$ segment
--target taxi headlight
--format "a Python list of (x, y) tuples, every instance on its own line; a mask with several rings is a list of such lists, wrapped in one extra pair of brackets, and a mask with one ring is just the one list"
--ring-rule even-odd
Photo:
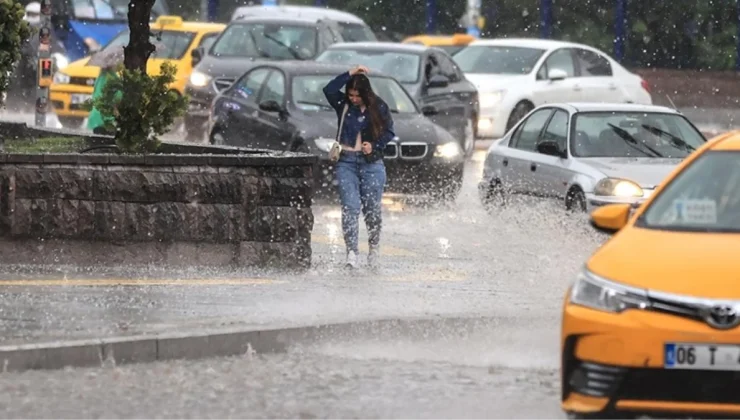
[(461, 148), (458, 142), (451, 142), (436, 146), (434, 157), (453, 158), (459, 156), (462, 152)]
[(499, 104), (502, 100), (505, 92), (504, 90), (499, 90), (497, 91), (489, 92), (481, 94), (479, 98), (479, 108), (489, 108), (494, 107)]
[(211, 79), (211, 77), (205, 74), (198, 71), (193, 71), (190, 76), (189, 81), (191, 85), (198, 87), (203, 87), (207, 85)]
[(576, 281), (571, 289), (570, 300), (572, 304), (584, 306), (596, 310), (614, 313), (620, 313), (629, 309), (647, 309), (650, 305), (646, 290), (618, 284), (604, 279), (595, 275), (584, 268), (578, 276)]
[(644, 197), (644, 191), (640, 186), (633, 182), (628, 180), (613, 178), (605, 178), (598, 182), (594, 189), (594, 194), (600, 196), (632, 197)]

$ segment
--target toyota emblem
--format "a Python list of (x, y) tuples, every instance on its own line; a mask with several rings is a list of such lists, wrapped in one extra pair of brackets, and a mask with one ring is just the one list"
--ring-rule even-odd
[(720, 329), (730, 329), (740, 324), (740, 314), (738, 314), (737, 308), (733, 306), (725, 304), (717, 305), (710, 307), (705, 315), (706, 322), (712, 327)]

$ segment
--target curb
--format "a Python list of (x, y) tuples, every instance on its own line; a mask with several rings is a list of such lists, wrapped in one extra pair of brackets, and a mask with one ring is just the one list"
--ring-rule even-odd
[(375, 336), (413, 338), (428, 337), (430, 328), (436, 333), (444, 332), (453, 337), (464, 328), (469, 329), (471, 325), (490, 326), (491, 322), (499, 323), (503, 318), (471, 317), (400, 319), (386, 319), (283, 328), (261, 329), (236, 328), (211, 330), (201, 330), (179, 333), (51, 342), (47, 343), (0, 346), (0, 360), (3, 372), (20, 372), (28, 370), (52, 370), (70, 367), (98, 367), (111, 363), (116, 365), (184, 359), (197, 359), (234, 356), (250, 353), (285, 353), (289, 346), (336, 338), (350, 339), (368, 335)]

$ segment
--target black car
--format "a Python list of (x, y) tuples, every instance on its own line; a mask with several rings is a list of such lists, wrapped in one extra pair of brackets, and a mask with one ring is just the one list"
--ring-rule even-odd
[(375, 42), (373, 43), (340, 43), (332, 45), (315, 59), (320, 62), (349, 65), (365, 65), (373, 71), (379, 71), (392, 75), (406, 88), (425, 114), (435, 122), (446, 129), (458, 140), (468, 156), (473, 154), (479, 109), (477, 88), (471, 83), (447, 53), (438, 48), (412, 44)]
[[(323, 88), (334, 77), (349, 70), (349, 66), (293, 61), (264, 63), (250, 70), (220, 94), (214, 102), (209, 126), (211, 143), (216, 144), (288, 151), (300, 151), (319, 155), (322, 163), (316, 173), (318, 192), (330, 192), (334, 184), (332, 166), (327, 154), (337, 134), (337, 114), (324, 97)], [(401, 84), (390, 76), (375, 72), (369, 76), (373, 89), (389, 106), (393, 114), (395, 137), (384, 150), (387, 175), (387, 192), (424, 195), (443, 200), (455, 200), (462, 185), (464, 160), (462, 148), (449, 132), (426, 118)]]
[[(190, 98), (189, 106), (185, 118), (188, 139), (197, 141), (203, 138), (211, 104), (217, 94), (250, 68), (264, 61), (289, 60), (312, 60), (332, 43), (347, 41), (339, 21), (329, 15), (284, 13), (275, 13), (273, 17), (259, 16), (249, 16), (232, 21), (213, 44), (207, 52), (202, 49), (196, 49), (193, 53), (193, 61), (194, 69), (186, 86), (185, 92)], [(355, 31), (349, 32), (354, 38), (364, 34), (374, 40), (374, 34), (361, 19), (357, 18), (352, 23), (367, 29), (361, 32)], [(351, 21), (351, 16), (342, 18)]]

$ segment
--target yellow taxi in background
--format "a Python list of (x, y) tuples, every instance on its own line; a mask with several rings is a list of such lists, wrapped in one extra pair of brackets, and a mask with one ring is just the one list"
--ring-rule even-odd
[[(651, 197), (636, 209), (629, 204), (606, 205), (591, 212), (591, 222), (595, 227), (616, 234), (591, 256), (567, 293), (564, 303), (561, 336), (562, 409), (573, 416), (640, 414), (740, 415), (740, 131), (735, 131), (714, 138), (689, 155), (663, 182)], [(675, 139), (677, 147), (687, 147), (679, 139)]]
[[(161, 16), (150, 26), (153, 33), (152, 41), (166, 47), (153, 53), (148, 62), (147, 70), (150, 75), (158, 75), (163, 62), (169, 62), (177, 66), (176, 80), (170, 88), (184, 95), (185, 85), (193, 69), (191, 51), (201, 46), (207, 50), (225, 27), (225, 24), (197, 22), (184, 22), (179, 16)], [(50, 88), (50, 100), (54, 111), (63, 127), (78, 128), (89, 113), (85, 108), (85, 102), (90, 99), (95, 81), (100, 72), (100, 67), (86, 65), (91, 57), (86, 57), (72, 63), (55, 74), (53, 83)], [(104, 48), (121, 48), (127, 45), (129, 40), (129, 31), (125, 30), (114, 37)]]
[(405, 38), (402, 43), (418, 44), (440, 48), (445, 51), (451, 56), (460, 50), (464, 48), (476, 38), (471, 35), (459, 33), (460, 34), (446, 35), (418, 35)]

